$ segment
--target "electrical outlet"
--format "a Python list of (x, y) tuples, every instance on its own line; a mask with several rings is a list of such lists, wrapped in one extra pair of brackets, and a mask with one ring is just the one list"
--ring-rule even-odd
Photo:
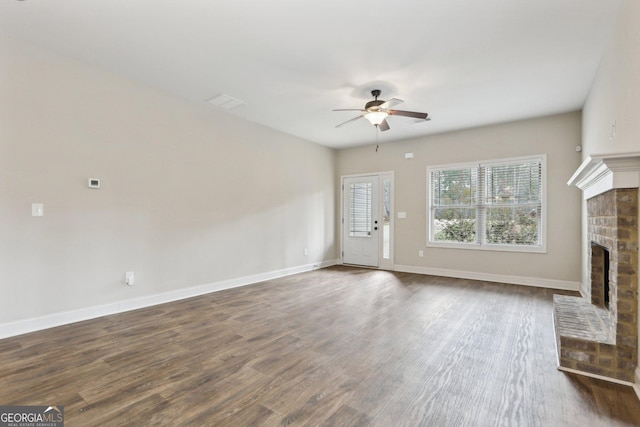
[(424, 257), (424, 253), (423, 250), (419, 250), (418, 252), (418, 256), (420, 257)]
[(134, 272), (126, 272), (125, 277), (125, 283), (130, 286), (133, 286), (134, 284)]
[(308, 250), (306, 247), (303, 252), (305, 257), (306, 256), (308, 255)]

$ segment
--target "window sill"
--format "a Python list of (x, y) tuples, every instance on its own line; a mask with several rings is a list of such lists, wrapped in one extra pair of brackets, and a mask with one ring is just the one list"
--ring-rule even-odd
[(427, 242), (426, 247), (432, 248), (453, 249), (476, 250), (485, 251), (508, 252), (535, 253), (547, 253), (546, 247), (542, 246), (529, 246), (507, 245), (482, 245), (475, 243), (465, 243), (443, 242)]

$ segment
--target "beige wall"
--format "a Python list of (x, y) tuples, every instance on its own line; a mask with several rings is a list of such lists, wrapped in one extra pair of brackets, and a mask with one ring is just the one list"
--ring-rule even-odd
[[(611, 154), (615, 153), (640, 152), (640, 3), (636, 0), (623, 0), (616, 25), (602, 60), (583, 111), (583, 153), (585, 157), (594, 154)], [(583, 260), (583, 280), (587, 280), (588, 250), (586, 223), (584, 223), (582, 256)], [(636, 383), (640, 383), (640, 370), (636, 370)], [(615, 122), (616, 134), (612, 136), (611, 128)], [(583, 206), (583, 218), (586, 218), (586, 204)]]
[[(440, 269), (476, 273), (479, 278), (489, 275), (537, 278), (578, 283), (580, 279), (580, 196), (579, 191), (566, 185), (568, 179), (579, 165), (581, 158), (574, 148), (581, 143), (580, 112), (559, 115), (437, 135), (404, 141), (381, 144), (377, 153), (374, 145), (338, 151), (338, 176), (393, 170), (395, 174), (395, 210), (407, 212), (407, 219), (396, 219), (395, 250), (395, 264), (428, 269)], [(524, 156), (547, 153), (548, 205), (547, 254), (541, 254), (433, 248), (426, 248), (426, 166)], [(404, 157), (405, 152), (413, 152), (415, 157), (406, 161)], [(424, 258), (418, 256), (418, 250), (424, 250)]]
[[(640, 151), (640, 81), (640, 2), (633, 0), (625, 0), (621, 7), (618, 21), (602, 60), (583, 111), (583, 155), (633, 152)], [(616, 135), (611, 138), (611, 126), (615, 121), (616, 127)]]
[[(0, 293), (0, 324), (66, 311), (123, 301), (244, 276), (287, 269), (334, 259), (335, 151), (236, 118), (204, 105), (198, 106), (85, 65), (8, 40), (0, 40)], [(31, 203), (44, 202), (44, 218), (31, 217)], [(125, 271), (135, 271), (136, 281), (134, 288), (123, 285)], [(102, 190), (87, 189), (88, 177), (101, 178)]]

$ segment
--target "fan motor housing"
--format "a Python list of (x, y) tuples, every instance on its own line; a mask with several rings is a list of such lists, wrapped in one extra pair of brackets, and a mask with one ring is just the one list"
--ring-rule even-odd
[(382, 100), (374, 100), (366, 103), (365, 108), (368, 111), (378, 111), (381, 109), (378, 107), (386, 102)]

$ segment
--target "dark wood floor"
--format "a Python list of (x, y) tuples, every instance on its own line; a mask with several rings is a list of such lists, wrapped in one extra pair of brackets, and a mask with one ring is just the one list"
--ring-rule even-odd
[(268, 425), (399, 426), (615, 426), (640, 425), (640, 404), (631, 388), (563, 373), (556, 369), (552, 319), (552, 291), (508, 285), (343, 267), (334, 267), (222, 292), (7, 339), (0, 341), (0, 405), (64, 405), (67, 426), (225, 425), (232, 426)]

